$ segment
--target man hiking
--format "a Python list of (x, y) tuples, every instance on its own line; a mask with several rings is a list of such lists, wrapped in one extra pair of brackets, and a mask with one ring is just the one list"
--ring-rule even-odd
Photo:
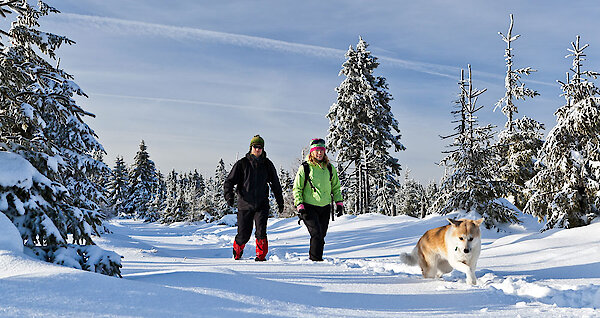
[(249, 240), (253, 229), (253, 221), (256, 227), (255, 233), (256, 241), (256, 256), (255, 261), (265, 261), (268, 250), (268, 245), (266, 229), (269, 212), (269, 183), (277, 203), (279, 212), (283, 212), (283, 202), (282, 189), (273, 163), (267, 158), (264, 149), (264, 140), (259, 134), (251, 139), (249, 152), (242, 158), (235, 163), (224, 183), (224, 196), (229, 206), (234, 207), (234, 185), (238, 200), (237, 225), (237, 234), (233, 243), (233, 255), (235, 260), (239, 260), (242, 256), (245, 245)]

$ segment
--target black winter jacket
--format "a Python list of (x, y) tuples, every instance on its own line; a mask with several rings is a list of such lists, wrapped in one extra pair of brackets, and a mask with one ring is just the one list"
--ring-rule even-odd
[(235, 163), (224, 183), (224, 194), (225, 198), (229, 203), (233, 202), (234, 196), (233, 189), (235, 185), (238, 198), (238, 210), (247, 210), (268, 208), (269, 188), (268, 184), (269, 182), (278, 205), (282, 206), (283, 202), (282, 189), (273, 163), (266, 157), (266, 153), (263, 150), (263, 154), (257, 158), (249, 153)]

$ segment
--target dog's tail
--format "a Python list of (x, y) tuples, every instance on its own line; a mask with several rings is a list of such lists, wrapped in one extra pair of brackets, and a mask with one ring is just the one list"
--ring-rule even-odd
[(418, 257), (417, 256), (418, 250), (416, 246), (411, 253), (404, 253), (400, 254), (400, 258), (402, 262), (408, 265), (413, 266), (417, 265), (418, 261)]

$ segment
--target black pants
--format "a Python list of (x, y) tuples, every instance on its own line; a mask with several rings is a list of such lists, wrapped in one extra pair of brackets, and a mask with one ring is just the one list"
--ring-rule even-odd
[(329, 221), (331, 205), (327, 205), (322, 207), (306, 204), (304, 204), (307, 215), (304, 219), (304, 222), (311, 236), (310, 241), (309, 258), (314, 261), (321, 261), (322, 259), (325, 241), (325, 235), (326, 237)]
[(235, 239), (236, 243), (241, 246), (245, 244), (249, 241), (253, 228), (253, 220), (256, 227), (255, 235), (256, 239), (267, 239), (267, 222), (269, 214), (269, 207), (267, 206), (259, 209), (249, 210), (238, 210), (237, 215), (238, 230)]

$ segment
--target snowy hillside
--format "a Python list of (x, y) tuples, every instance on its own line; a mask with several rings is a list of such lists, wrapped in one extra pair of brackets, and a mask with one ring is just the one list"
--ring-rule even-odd
[(486, 316), (493, 317), (587, 317), (600, 316), (600, 233), (600, 223), (569, 230), (554, 230), (538, 233), (540, 226), (529, 218), (522, 227), (514, 226), (506, 233), (484, 230), (482, 252), (477, 272), (478, 286), (465, 285), (465, 274), (455, 271), (439, 280), (422, 279), (419, 267), (408, 267), (400, 263), (398, 253), (410, 251), (422, 233), (428, 229), (446, 224), (445, 217), (433, 216), (420, 220), (404, 216), (396, 217), (369, 214), (358, 216), (344, 216), (331, 223), (326, 245), (324, 263), (314, 263), (308, 260), (308, 232), (293, 219), (270, 219), (268, 228), (270, 248), (268, 262), (255, 262), (252, 240), (246, 247), (243, 261), (233, 261), (230, 247), (237, 229), (225, 225), (207, 224), (177, 224), (170, 226), (127, 220), (112, 220), (108, 226), (113, 232), (95, 240), (102, 247), (123, 255), (123, 279), (63, 267), (34, 260), (8, 248), (10, 241), (0, 245), (0, 279), (0, 316), (5, 317), (89, 317), (116, 316), (139, 317), (357, 317), (441, 316), (450, 317)]

